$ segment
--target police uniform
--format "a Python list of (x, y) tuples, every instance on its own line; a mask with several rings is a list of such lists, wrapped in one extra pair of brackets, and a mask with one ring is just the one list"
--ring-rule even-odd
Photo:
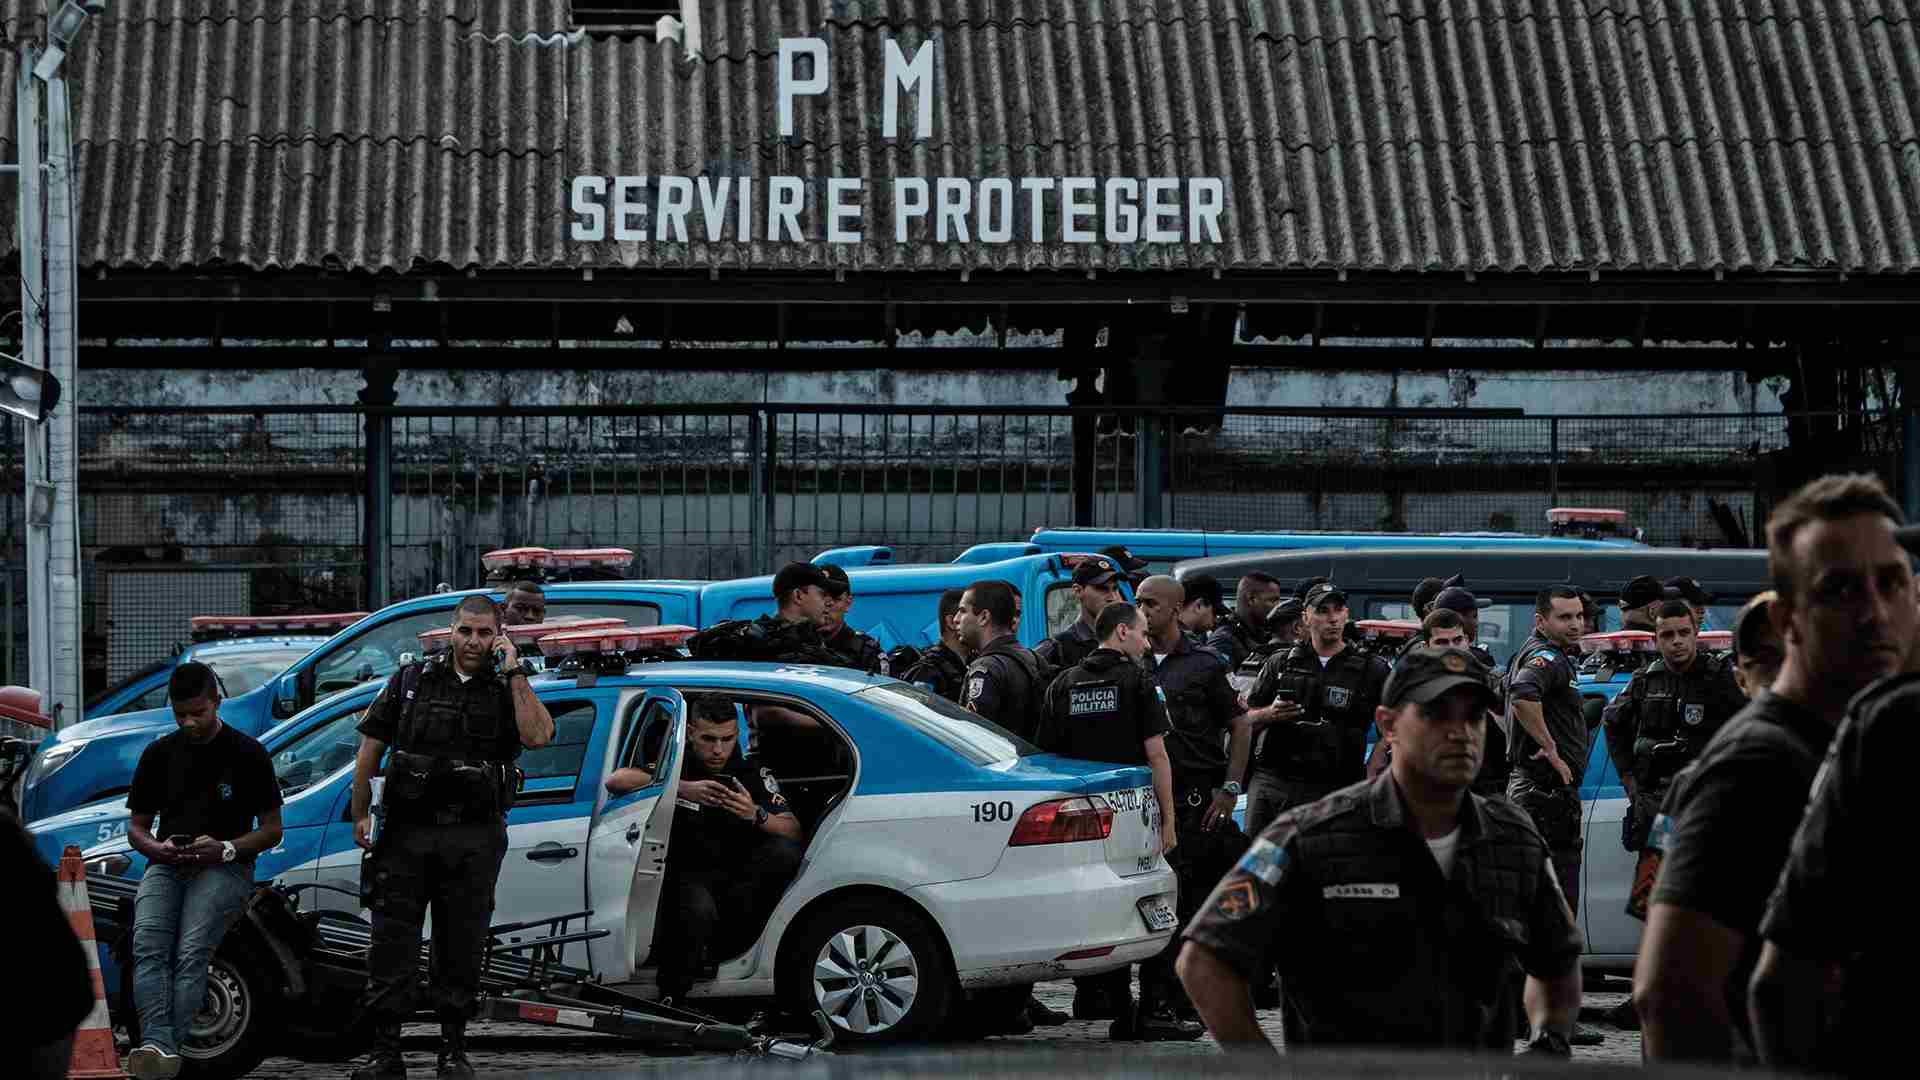
[(843, 666), (871, 674), (888, 675), (886, 654), (876, 639), (855, 629), (843, 622), (837, 632), (823, 639), (826, 646), (840, 656)]
[(1237, 668), (1257, 649), (1268, 644), (1272, 637), (1264, 628), (1252, 626), (1236, 613), (1222, 617), (1206, 640), (1208, 646), (1226, 658), (1230, 669)]
[(1064, 630), (1042, 642), (1033, 652), (1051, 670), (1057, 672), (1069, 669), (1081, 663), (1100, 646), (1092, 628), (1083, 616)]
[[(1169, 723), (1165, 744), (1171, 767), (1177, 847), (1167, 858), (1178, 876), (1178, 914), (1183, 924), (1197, 914), (1202, 898), (1244, 853), (1249, 840), (1229, 815), (1207, 830), (1204, 822), (1217, 790), (1228, 784), (1230, 760), (1227, 743), (1233, 724), (1245, 711), (1229, 683), (1224, 660), (1210, 650), (1195, 647), (1184, 637), (1156, 665), (1153, 677), (1164, 693)], [(1182, 994), (1173, 969), (1179, 946), (1177, 936), (1161, 954), (1141, 964), (1142, 1002), (1177, 1000)], [(1239, 794), (1239, 778), (1234, 776), (1229, 792)]]
[[(1580, 789), (1591, 743), (1573, 663), (1565, 650), (1536, 631), (1513, 657), (1508, 668), (1506, 724), (1511, 771), (1507, 797), (1528, 813), (1550, 849), (1564, 894), (1577, 911), (1582, 847)], [(1540, 704), (1544, 723), (1572, 777), (1565, 783), (1547, 760), (1533, 756), (1541, 747), (1512, 714), (1514, 702), (1531, 701)]]
[(752, 620), (732, 620), (716, 624), (689, 639), (688, 647), (693, 659), (846, 666), (845, 658), (827, 645), (812, 622), (783, 620), (774, 614), (764, 614)]
[(1603, 717), (1609, 755), (1621, 776), (1631, 775), (1636, 780), (1636, 796), (1623, 826), (1623, 845), (1627, 851), (1639, 851), (1677, 773), (1694, 760), (1722, 725), (1747, 704), (1735, 681), (1731, 664), (1703, 652), (1698, 654), (1685, 672), (1675, 672), (1661, 657), (1639, 672), (1605, 709)]
[(745, 951), (758, 938), (783, 893), (797, 874), (803, 854), (800, 843), (763, 831), (758, 821), (791, 812), (771, 769), (746, 763), (736, 756), (717, 772), (709, 772), (701, 761), (690, 755), (683, 766), (681, 783), (702, 780), (735, 781), (753, 798), (760, 818), (750, 822), (725, 809), (680, 798), (674, 810), (662, 907), (667, 916), (660, 921), (653, 943), (658, 965), (658, 985), (662, 996), (682, 1001), (696, 979), (709, 978), (716, 963)]
[(1515, 1035), (1515, 967), (1544, 980), (1564, 975), (1578, 960), (1583, 941), (1550, 867), (1546, 847), (1525, 814), (1510, 804), (1465, 794), (1450, 874), (1446, 873), (1412, 822), (1391, 772), (1313, 803), (1289, 809), (1264, 829), (1235, 868), (1217, 884), (1184, 934), (1251, 981), (1267, 963), (1279, 965), (1283, 989), (1283, 1026), (1287, 1047), (1350, 1045), (1446, 1047), (1511, 1052)]
[[(1511, 759), (1508, 751), (1508, 740), (1502, 724), (1490, 721), (1486, 726), (1485, 753), (1481, 769), (1473, 785), (1474, 792), (1488, 798), (1505, 799), (1512, 769)], [(1495, 699), (1494, 712), (1498, 715), (1504, 711), (1506, 692), (1506, 677), (1489, 650), (1477, 642), (1467, 646), (1468, 652), (1489, 671), (1489, 680)]]
[(1034, 652), (1021, 645), (1012, 633), (993, 640), (968, 666), (962, 704), (972, 711), (1025, 739), (1032, 740), (1036, 730), (1046, 689), (1041, 662)]
[(373, 851), (363, 858), (362, 893), (372, 917), (368, 982), (361, 1004), (383, 1050), (389, 1037), (397, 1053), (398, 1025), (412, 1014), (422, 926), (431, 908), (433, 935), (432, 998), (443, 1029), (443, 1050), (459, 1047), (465, 1023), (473, 1015), (498, 875), (508, 845), (505, 818), (518, 788), (514, 763), (522, 748), (507, 678), (488, 671), (463, 679), (449, 658), (413, 662), (392, 675), (359, 724), (360, 733), (388, 745), (381, 825)]
[(921, 655), (920, 659), (899, 676), (904, 681), (925, 687), (934, 693), (956, 703), (962, 700), (968, 663), (943, 641), (937, 643)]
[(1911, 812), (1909, 771), (1919, 749), (1920, 674), (1907, 673), (1877, 681), (1853, 700), (1810, 792), (1807, 809), (1760, 926), (1762, 938), (1841, 970), (1841, 990), (1833, 1003), (1834, 1027), (1822, 1033), (1813, 1064), (1819, 1071), (1842, 1075), (1869, 1075), (1886, 1070), (1907, 1051), (1908, 991), (1915, 953), (1912, 936), (1899, 930), (1910, 921), (1909, 893), (1896, 885), (1898, 854), (1888, 851), (1887, 824), (1905, 820)]
[(1310, 644), (1303, 641), (1269, 659), (1248, 694), (1248, 705), (1258, 709), (1284, 698), (1305, 710), (1301, 720), (1271, 724), (1257, 741), (1247, 817), (1249, 829), (1258, 830), (1283, 811), (1320, 798), (1364, 777), (1364, 747), (1390, 669), (1386, 661), (1347, 644), (1324, 664)]

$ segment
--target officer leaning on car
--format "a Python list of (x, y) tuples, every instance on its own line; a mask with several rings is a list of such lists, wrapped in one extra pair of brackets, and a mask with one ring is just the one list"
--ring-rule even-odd
[[(362, 862), (362, 894), (372, 916), (367, 988), (361, 1002), (362, 1022), (371, 1027), (375, 1049), (354, 1080), (398, 1080), (406, 1074), (400, 1051), (400, 1024), (411, 1016), (423, 921), (431, 909), (433, 936), (432, 996), (441, 1027), (438, 1076), (472, 1077), (463, 1034), (473, 1010), (500, 867), (507, 847), (505, 816), (517, 793), (516, 759), (523, 748), (542, 748), (552, 740), (555, 722), (527, 683), (532, 670), (501, 631), (502, 613), (489, 598), (467, 597), (453, 612), (451, 647), (442, 656), (410, 663), (392, 675), (361, 721), (351, 806), (357, 843), (370, 853)], [(377, 836), (370, 785), (383, 755), (387, 760)]]
[(1282, 811), (1320, 798), (1364, 777), (1364, 745), (1390, 668), (1384, 659), (1357, 650), (1346, 640), (1347, 596), (1338, 586), (1325, 581), (1313, 587), (1304, 600), (1305, 639), (1269, 659), (1247, 695), (1248, 706), (1258, 709), (1277, 704), (1256, 749), (1247, 816), (1249, 830), (1259, 830)]
[(1630, 798), (1629, 812), (1623, 822), (1622, 844), (1628, 852), (1640, 851), (1675, 776), (1695, 758), (1721, 726), (1746, 704), (1734, 677), (1731, 664), (1699, 650), (1694, 610), (1684, 599), (1668, 599), (1658, 610), (1654, 624), (1659, 657), (1633, 675), (1627, 686), (1616, 695), (1603, 714), (1607, 748)]
[(1471, 793), (1493, 695), (1488, 672), (1465, 649), (1410, 649), (1388, 681), (1373, 719), (1396, 747), (1390, 771), (1303, 806), (1291, 807), (1264, 829), (1234, 869), (1216, 885), (1185, 932), (1179, 975), (1213, 1035), (1226, 1047), (1270, 1048), (1250, 1002), (1249, 983), (1267, 963), (1279, 964), (1284, 986), (1283, 1028), (1288, 1049), (1336, 1044), (1511, 1051), (1515, 1035), (1514, 968), (1530, 976), (1523, 992), (1535, 1037), (1529, 1051), (1566, 1057), (1570, 1030), (1581, 1001), (1581, 938), (1541, 838), (1523, 811)]

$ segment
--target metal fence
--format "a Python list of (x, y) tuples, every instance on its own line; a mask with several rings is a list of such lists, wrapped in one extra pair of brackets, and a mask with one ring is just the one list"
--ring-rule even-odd
[[(507, 545), (631, 547), (636, 577), (721, 578), (752, 574), (839, 544), (888, 543), (901, 561), (947, 560), (972, 543), (1023, 537), (1040, 525), (1282, 530), (1543, 530), (1549, 505), (1618, 506), (1653, 544), (1735, 546), (1753, 543), (1772, 500), (1811, 474), (1837, 468), (1873, 469), (1895, 484), (1903, 450), (1898, 416), (1837, 414), (1562, 417), (1378, 410), (1319, 411), (729, 405), (700, 407), (422, 409), (335, 407), (235, 409), (83, 408), (81, 419), (81, 513), (89, 690), (167, 651), (193, 614), (341, 610), (399, 597), (478, 582), (482, 552)], [(0, 533), (12, 587), (0, 660), (11, 683), (26, 674), (20, 424), (9, 422), (0, 452)]]

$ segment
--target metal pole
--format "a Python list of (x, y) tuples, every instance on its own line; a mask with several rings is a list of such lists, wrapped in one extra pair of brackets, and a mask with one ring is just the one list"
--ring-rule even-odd
[[(1905, 513), (1909, 522), (1920, 521), (1920, 403), (1907, 403), (1904, 408), (1902, 423), (1902, 446), (1900, 458), (1902, 498)], [(1903, 388), (1903, 397), (1920, 388), (1920, 380), (1910, 380), (1910, 385)]]
[(1550, 451), (1549, 468), (1549, 507), (1559, 507), (1559, 417), (1554, 417), (1549, 420)]
[(390, 565), (392, 510), (391, 486), (392, 438), (392, 417), (378, 410), (364, 413), (366, 518), (364, 540), (366, 593), (369, 610), (379, 610), (391, 602)]
[(81, 721), (84, 707), (81, 581), (83, 559), (78, 528), (78, 415), (75, 236), (71, 167), (71, 107), (64, 67), (47, 85), (47, 236), (48, 370), (64, 387), (62, 399), (46, 420), (50, 473), (55, 493), (50, 547), (50, 587), (54, 630), (52, 715), (60, 726)]
[[(31, 43), (22, 43), (16, 74), (16, 144), (19, 156), (18, 214), (20, 247), (22, 363), (46, 366), (43, 304), (46, 287), (42, 248), (43, 219), (40, 135), (41, 83), (31, 74), (41, 51)], [(52, 656), (54, 637), (51, 616), (48, 568), (51, 515), (42, 495), (49, 480), (45, 425), (30, 422), (23, 425), (26, 522), (26, 566), (28, 621), (28, 682), (50, 708), (54, 694)]]
[(756, 410), (748, 414), (748, 443), (747, 454), (749, 481), (750, 532), (749, 541), (749, 555), (756, 570), (766, 570), (769, 560), (766, 547), (768, 523), (767, 508), (763, 503), (766, 482), (763, 473), (762, 441), (765, 437), (764, 413)]

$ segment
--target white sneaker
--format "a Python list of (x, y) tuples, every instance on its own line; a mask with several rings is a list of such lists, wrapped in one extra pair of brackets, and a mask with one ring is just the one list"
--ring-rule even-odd
[(176, 1054), (168, 1052), (150, 1041), (131, 1051), (128, 1057), (127, 1070), (135, 1080), (172, 1080), (180, 1074), (183, 1060)]

